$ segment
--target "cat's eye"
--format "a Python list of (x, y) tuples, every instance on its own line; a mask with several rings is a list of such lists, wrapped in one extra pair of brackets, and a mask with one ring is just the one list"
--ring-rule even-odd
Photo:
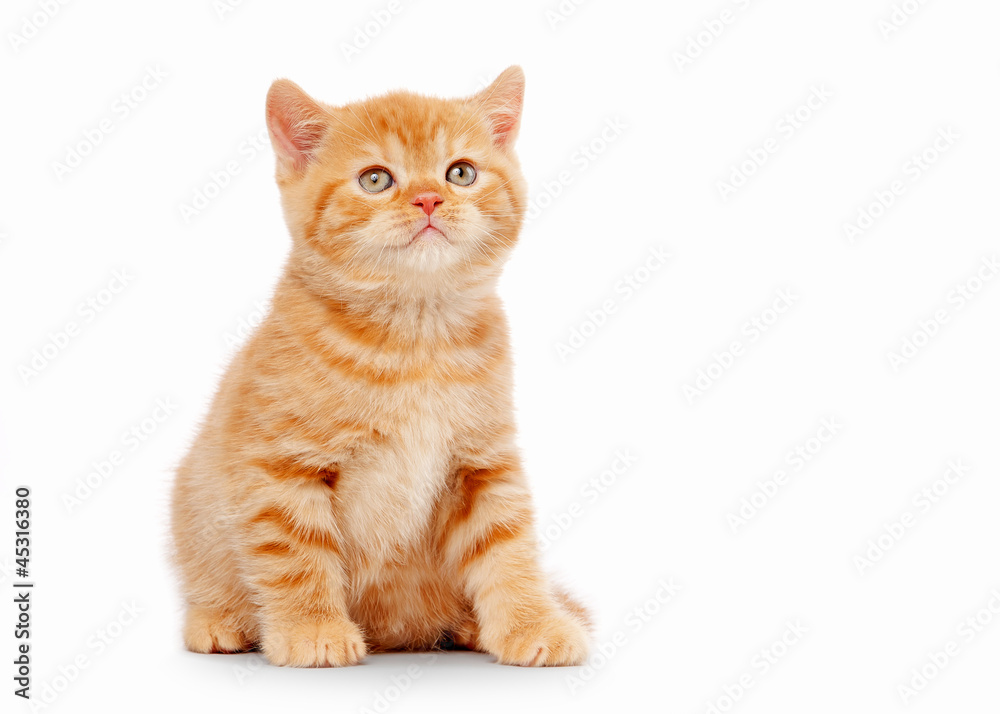
[(446, 175), (447, 181), (460, 186), (469, 186), (475, 181), (477, 174), (476, 169), (468, 162), (460, 161), (453, 164), (448, 170)]
[(359, 177), (359, 183), (364, 190), (370, 193), (378, 193), (387, 189), (393, 185), (393, 179), (390, 173), (384, 169), (378, 168), (370, 168), (363, 172)]

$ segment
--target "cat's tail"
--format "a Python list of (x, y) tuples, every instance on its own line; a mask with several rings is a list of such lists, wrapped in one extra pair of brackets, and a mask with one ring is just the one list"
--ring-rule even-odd
[(564, 586), (556, 584), (553, 589), (556, 600), (567, 612), (581, 623), (591, 635), (594, 631), (594, 624), (590, 611), (572, 595), (568, 592)]

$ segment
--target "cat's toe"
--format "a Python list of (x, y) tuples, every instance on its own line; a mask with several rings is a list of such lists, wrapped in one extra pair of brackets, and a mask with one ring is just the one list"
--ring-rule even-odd
[(310, 667), (337, 667), (357, 664), (365, 657), (367, 650), (363, 636), (358, 626), (344, 618), (331, 620), (307, 620), (298, 622), (277, 624), (267, 628), (262, 639), (262, 650), (271, 663), (281, 666)]
[(184, 632), (185, 646), (191, 651), (201, 653), (232, 653), (248, 651), (252, 646), (250, 639), (233, 614), (220, 609), (193, 605), (188, 608)]
[(575, 618), (562, 611), (557, 611), (528, 622), (522, 623), (502, 634), (491, 637), (492, 643), (487, 648), (503, 664), (526, 666), (561, 666), (582, 664), (589, 652), (588, 634), (583, 624)]

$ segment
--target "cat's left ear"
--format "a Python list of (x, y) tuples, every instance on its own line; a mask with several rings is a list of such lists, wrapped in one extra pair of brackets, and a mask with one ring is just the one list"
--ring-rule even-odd
[(269, 133), (277, 158), (279, 172), (300, 173), (316, 155), (327, 129), (330, 118), (325, 109), (292, 81), (280, 78), (273, 83), (268, 93), (266, 103), (266, 121)]
[(497, 145), (507, 148), (512, 146), (517, 136), (522, 112), (525, 83), (524, 73), (519, 66), (515, 65), (508, 68), (497, 77), (491, 85), (472, 97), (471, 101), (476, 104), (485, 115), (491, 127), (494, 141)]

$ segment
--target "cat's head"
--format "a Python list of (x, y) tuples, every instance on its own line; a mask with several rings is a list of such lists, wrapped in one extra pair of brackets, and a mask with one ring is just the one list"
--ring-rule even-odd
[(287, 222), (294, 241), (292, 261), (316, 278), (373, 285), (386, 284), (408, 285), (417, 290), (454, 287), (493, 279), (513, 246), (525, 211), (525, 186), (513, 148), (521, 116), (525, 76), (519, 67), (510, 67), (484, 90), (468, 98), (442, 99), (398, 91), (356, 103), (334, 106), (317, 102), (289, 80), (276, 80), (267, 97), (267, 124), (277, 159), (277, 179)]

